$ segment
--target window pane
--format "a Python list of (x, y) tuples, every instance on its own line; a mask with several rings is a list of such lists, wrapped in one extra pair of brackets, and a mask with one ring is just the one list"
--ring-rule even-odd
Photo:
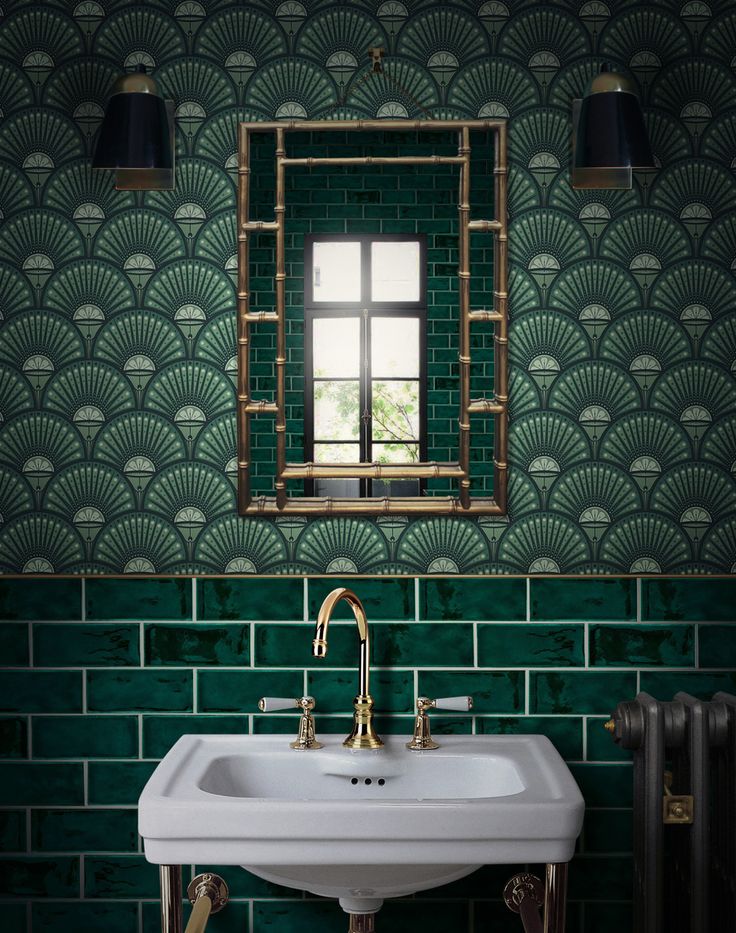
[(315, 381), (314, 386), (314, 440), (337, 440), (344, 441), (359, 437), (359, 383), (355, 381)]
[(409, 442), (400, 442), (398, 443), (373, 443), (372, 448), (372, 457), (373, 461), (383, 463), (415, 463), (419, 461), (419, 449), (418, 444)]
[(418, 241), (377, 241), (372, 243), (372, 301), (415, 302), (420, 300), (420, 245)]
[(414, 380), (377, 381), (373, 380), (372, 385), (372, 414), (373, 420), (372, 435), (374, 441), (409, 440), (419, 440), (419, 382)]
[(338, 443), (334, 444), (315, 443), (314, 448), (314, 462), (323, 464), (360, 463), (360, 448), (359, 444)]
[(312, 272), (313, 298), (314, 302), (339, 301), (352, 302), (359, 301), (361, 297), (361, 244), (357, 242), (341, 242), (324, 241), (313, 243), (313, 264)]
[[(315, 495), (319, 497), (343, 498), (354, 499), (360, 498), (360, 480), (356, 479), (332, 479), (318, 479), (314, 480)], [(349, 559), (345, 562), (350, 565)], [(328, 566), (328, 573), (330, 569)]]
[(346, 318), (331, 318), (314, 318), (313, 323), (313, 376), (318, 377), (358, 377), (360, 372), (360, 319), (356, 317)]
[(420, 349), (419, 330), (419, 322), (418, 318), (398, 317), (380, 317), (372, 319), (372, 373), (374, 377), (419, 377), (419, 353)]

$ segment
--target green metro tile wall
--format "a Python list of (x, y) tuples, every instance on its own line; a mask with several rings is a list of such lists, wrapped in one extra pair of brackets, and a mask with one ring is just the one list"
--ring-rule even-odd
[[(158, 924), (156, 870), (144, 861), (136, 824), (137, 797), (157, 762), (183, 733), (282, 734), (286, 744), (296, 729), (295, 713), (259, 714), (259, 696), (314, 694), (318, 733), (347, 735), (356, 683), (357, 640), (354, 623), (339, 619), (330, 626), (330, 653), (323, 663), (311, 657), (314, 619), (322, 599), (333, 585), (350, 581), (368, 605), (374, 645), (372, 684), (380, 733), (410, 735), (416, 695), (473, 695), (473, 714), (432, 716), (434, 735), (540, 733), (548, 736), (569, 764), (587, 800), (585, 827), (572, 866), (569, 933), (601, 933), (611, 918), (628, 917), (631, 868), (631, 754), (616, 747), (602, 726), (615, 704), (643, 689), (665, 700), (681, 689), (709, 698), (716, 689), (736, 690), (736, 577), (589, 578), (485, 577), (278, 578), (254, 577), (82, 578), (64, 581), (64, 619), (36, 621), (59, 591), (57, 579), (0, 578), (0, 626), (21, 631), (23, 650), (6, 652), (0, 674), (0, 735), (3, 739), (0, 777), (0, 869), (7, 870), (0, 910), (19, 911), (22, 933), (68, 933), (68, 929), (155, 933)], [(484, 868), (465, 880), (386, 907), (381, 929), (422, 925), (438, 932), (483, 933), (493, 917), (495, 930), (518, 933), (518, 919), (501, 908), (498, 895), (515, 866)], [(311, 929), (344, 931), (346, 921), (335, 905), (263, 882), (236, 867), (221, 869), (233, 889), (232, 907), (211, 921), (213, 931), (241, 933)]]
[[(0, 571), (260, 573), (731, 572), (736, 551), (734, 326), (733, 291), (736, 125), (733, 43), (735, 13), (729, 0), (690, 5), (673, 0), (592, 4), (571, 0), (504, 3), (354, 0), (154, 2), (42, 3), (8, 0), (0, 15), (0, 312)], [(234, 514), (234, 154), (238, 119), (424, 116), (509, 118), (512, 310), (509, 520), (446, 518), (243, 520)], [(660, 169), (638, 175), (632, 191), (572, 191), (569, 176), (570, 103), (604, 60), (629, 70), (637, 83)], [(117, 71), (145, 61), (177, 108), (177, 182), (175, 192), (115, 192), (108, 174), (92, 172), (88, 164), (108, 88)], [(300, 173), (292, 193), (293, 235), (352, 223), (433, 226), (448, 207), (444, 182), (419, 173), (407, 187), (388, 176), (345, 173), (337, 188), (316, 171)], [(299, 278), (293, 288), (289, 430), (299, 446)], [(436, 244), (430, 257), (439, 316), (452, 314), (451, 248)], [(263, 238), (254, 248), (254, 290), (268, 298), (271, 243)], [(172, 620), (188, 612), (185, 598), (165, 597), (149, 617)], [(386, 47), (385, 76), (368, 76), (367, 46)], [(268, 458), (271, 425), (262, 421), (255, 452)], [(432, 420), (437, 433), (452, 415), (438, 405)], [(62, 583), (58, 598), (43, 611), (64, 617)], [(435, 374), (442, 380), (447, 362), (438, 345)], [(271, 364), (256, 361), (258, 378), (268, 382)], [(268, 190), (262, 185), (254, 209), (264, 210)], [(289, 268), (299, 277), (298, 243)], [(257, 339), (265, 350), (271, 338), (261, 327)]]

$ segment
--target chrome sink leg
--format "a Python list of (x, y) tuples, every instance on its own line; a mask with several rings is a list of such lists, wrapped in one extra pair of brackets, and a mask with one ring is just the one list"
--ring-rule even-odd
[(352, 913), (349, 914), (349, 924), (348, 933), (375, 933), (375, 912), (362, 914)]
[(182, 870), (180, 865), (160, 865), (161, 914), (161, 927), (162, 933), (182, 933), (183, 927), (182, 892)]
[(544, 933), (564, 933), (565, 927), (568, 868), (568, 863), (548, 863), (546, 869), (544, 924)]

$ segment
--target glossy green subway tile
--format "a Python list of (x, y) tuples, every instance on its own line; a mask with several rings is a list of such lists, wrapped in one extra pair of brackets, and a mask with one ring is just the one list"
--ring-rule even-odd
[[(3, 933), (28, 933), (27, 907), (25, 902), (21, 901), (9, 902), (2, 905), (2, 909), (4, 926)], [(43, 927), (35, 927), (32, 929), (44, 929)]]
[(621, 747), (604, 727), (604, 723), (608, 720), (609, 716), (603, 716), (599, 718), (592, 717), (587, 720), (587, 759), (593, 761), (630, 761), (632, 757), (632, 752)]
[[(629, 856), (577, 855), (570, 864), (568, 894), (571, 899), (583, 899), (587, 902), (597, 901), (630, 900), (633, 882), (632, 871), (633, 865)], [(619, 928), (618, 933), (622, 933), (624, 929), (628, 931), (631, 927)]]
[[(460, 623), (380, 623), (372, 625), (372, 664), (380, 666), (445, 667), (465, 667), (473, 665), (472, 625)], [(357, 650), (354, 646), (352, 664), (357, 664)]]
[(161, 758), (183, 734), (240, 734), (248, 732), (248, 720), (246, 716), (189, 715), (179, 716), (171, 714), (159, 716), (143, 716), (143, 758)]
[(77, 579), (43, 580), (14, 579), (0, 581), (0, 620), (72, 620), (81, 618), (82, 590), (81, 580)]
[(34, 757), (41, 758), (126, 758), (138, 756), (138, 719), (134, 716), (107, 716), (79, 715), (75, 716), (37, 716), (33, 718), (32, 735)]
[[(250, 907), (249, 903), (242, 903), (232, 900), (228, 902), (227, 909), (212, 917), (208, 924), (208, 933), (249, 933), (249, 921)], [(142, 906), (142, 914), (143, 922), (142, 929), (143, 933), (161, 933), (161, 923), (160, 906), (155, 903), (144, 902)], [(230, 882), (233, 874), (233, 867), (229, 866), (227, 873), (224, 877)], [(187, 900), (184, 909), (184, 916), (187, 917), (191, 908)], [(242, 874), (243, 870), (238, 868), (237, 871)], [(134, 933), (138, 933), (137, 926)]]
[(7, 712), (37, 713), (42, 712), (82, 712), (82, 673), (78, 671), (32, 671), (12, 670), (3, 672), (0, 682), (0, 710)]
[[(633, 930), (633, 905), (629, 902), (603, 902), (599, 903), (592, 901), (585, 904), (584, 918), (585, 922), (581, 933), (621, 933), (625, 931)], [(626, 865), (627, 878), (631, 872)], [(630, 889), (627, 897), (631, 897)]]
[(670, 626), (637, 624), (632, 626), (602, 625), (590, 626), (589, 633), (590, 664), (594, 666), (650, 666), (686, 667), (694, 665), (694, 630), (692, 626), (682, 625)]
[(640, 677), (640, 689), (653, 695), (656, 699), (665, 701), (672, 699), (675, 693), (681, 691), (689, 693), (701, 699), (710, 699), (715, 692), (722, 691), (736, 693), (736, 671), (715, 672), (711, 671), (696, 672), (666, 671), (642, 671)]
[(584, 819), (583, 836), (583, 848), (585, 852), (606, 853), (631, 852), (633, 843), (633, 816), (631, 811), (618, 809), (603, 809), (587, 808)]
[(144, 855), (129, 855), (97, 856), (85, 856), (85, 885), (84, 896), (90, 898), (119, 898), (123, 899), (140, 898), (155, 898), (159, 896), (159, 866), (146, 862)]
[(82, 804), (84, 800), (83, 767), (82, 763), (56, 763), (52, 764), (29, 762), (9, 762), (0, 764), (0, 797), (4, 805), (49, 806), (70, 806)]
[(240, 579), (199, 579), (197, 583), (198, 619), (219, 621), (224, 620), (259, 621), (267, 620), (294, 621), (303, 619), (303, 582), (300, 578)]
[(23, 896), (40, 897), (77, 897), (79, 893), (80, 861), (79, 857), (65, 856), (48, 857), (38, 856), (14, 856), (0, 858), (0, 897), (19, 897)]
[(264, 696), (291, 696), (295, 698), (303, 694), (303, 675), (301, 671), (255, 671), (251, 670), (229, 671), (202, 670), (198, 674), (198, 708), (200, 712), (235, 712), (243, 714), (257, 712), (258, 700)]
[(117, 579), (87, 578), (86, 583), (86, 620), (180, 620), (192, 618), (192, 583), (190, 578), (184, 577), (147, 579)]
[(242, 665), (250, 663), (249, 626), (241, 624), (210, 624), (192, 623), (185, 625), (155, 624), (145, 625), (146, 664), (162, 666), (203, 665)]
[(586, 807), (628, 808), (632, 806), (633, 790), (633, 770), (630, 763), (607, 764), (593, 763), (576, 763), (569, 766), (585, 800)]
[(0, 852), (18, 852), (26, 849), (26, 812), (22, 810), (0, 810)]
[[(138, 933), (138, 907), (137, 903), (105, 902), (100, 903), (78, 901), (74, 902), (38, 902), (33, 904), (33, 924), (32, 929), (49, 933), (106, 933)], [(156, 906), (157, 912), (160, 926), (160, 908)]]
[(457, 670), (455, 671), (422, 671), (419, 676), (419, 694), (432, 698), (466, 695), (473, 696), (473, 712), (478, 714), (487, 713), (514, 713), (523, 709), (524, 701), (524, 671), (467, 671)]
[(531, 578), (530, 583), (530, 607), (532, 620), (577, 620), (586, 621), (609, 620), (636, 620), (636, 580), (627, 578), (597, 579), (546, 579)]
[[(331, 578), (311, 578), (308, 582), (308, 614), (310, 620), (315, 620), (320, 607), (325, 597), (335, 588), (344, 587), (353, 590), (360, 599), (365, 609), (369, 622), (375, 620), (401, 621), (415, 618), (414, 597), (414, 579), (410, 577), (389, 579), (343, 579)], [(336, 620), (353, 620), (352, 609), (343, 601), (335, 609), (332, 617)]]
[(31, 833), (32, 847), (35, 851), (64, 852), (89, 852), (93, 851), (136, 852), (138, 840), (136, 808), (105, 809), (89, 808), (84, 810), (46, 809), (36, 809), (31, 812)]
[[(355, 669), (340, 671), (327, 669), (308, 671), (307, 692), (316, 698), (318, 711), (339, 713), (351, 711), (354, 697), (357, 691), (357, 679)], [(370, 685), (376, 711), (385, 712), (411, 712), (414, 706), (413, 687), (413, 671), (379, 670), (372, 672)]]
[(619, 701), (633, 698), (636, 693), (636, 672), (541, 671), (530, 673), (530, 711), (540, 713), (559, 713), (600, 714), (609, 713)]
[[(90, 805), (136, 805), (142, 789), (158, 763), (154, 761), (134, 761), (124, 762), (90, 761), (88, 768), (88, 792)], [(43, 801), (48, 804), (52, 801)]]
[(699, 666), (703, 668), (736, 668), (736, 624), (728, 625), (701, 625), (698, 629), (699, 651)]
[(106, 666), (121, 666), (138, 665), (140, 661), (140, 632), (138, 624), (89, 624), (78, 622), (71, 624), (37, 624), (33, 626), (34, 665), (38, 667)]
[(674, 578), (670, 577), (662, 580), (642, 579), (642, 618), (647, 621), (736, 621), (736, 579)]
[(578, 717), (527, 716), (505, 717), (477, 716), (476, 721), (476, 733), (481, 734), (515, 735), (520, 734), (542, 734), (547, 736), (565, 760), (580, 760), (583, 756), (583, 740), (582, 719)]
[(497, 620), (508, 621), (524, 620), (526, 616), (526, 581), (521, 578), (506, 579), (502, 578), (440, 578), (420, 581), (420, 618), (438, 620), (493, 621)]
[[(271, 715), (254, 715), (252, 734), (279, 734), (295, 738), (298, 720), (298, 714), (296, 720), (292, 714), (283, 713)], [(318, 707), (315, 711), (316, 729), (317, 734), (340, 734), (347, 735), (351, 730), (353, 722), (352, 714), (343, 716), (333, 715), (321, 715)]]
[[(329, 649), (326, 657), (317, 661), (313, 658), (312, 651), (313, 627), (304, 625), (277, 625), (259, 624), (255, 626), (254, 643), (254, 658), (256, 667), (304, 667), (314, 664), (343, 667), (357, 664), (358, 652), (357, 627), (353, 624), (335, 623), (329, 627)], [(376, 626), (372, 625), (371, 630), (374, 634)]]
[(10, 717), (0, 717), (0, 758), (9, 759), (21, 759), (27, 757), (27, 739), (28, 725), (26, 717), (14, 716)]
[(478, 624), (478, 664), (482, 666), (568, 666), (585, 665), (584, 645), (584, 629), (583, 625), (563, 624), (547, 625), (542, 623), (520, 624)]
[(87, 675), (87, 694), (88, 710), (95, 712), (126, 711), (161, 711), (166, 710), (180, 712), (191, 710), (193, 701), (193, 675), (191, 670), (112, 670), (88, 670)]
[(216, 873), (225, 878), (228, 884), (231, 898), (272, 898), (277, 897), (294, 899), (295, 895), (295, 889), (286, 887), (264, 880), (240, 867), (236, 872), (232, 866), (209, 864), (205, 865), (195, 865), (195, 873), (207, 871)]
[(27, 666), (29, 662), (29, 626), (24, 623), (0, 623), (0, 663), (4, 667), (20, 667)]

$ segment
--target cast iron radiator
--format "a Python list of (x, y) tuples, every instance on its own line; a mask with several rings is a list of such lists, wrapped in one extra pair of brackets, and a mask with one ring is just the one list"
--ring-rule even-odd
[(659, 702), (643, 691), (632, 701), (619, 703), (608, 726), (617, 744), (633, 751), (634, 887), (634, 933), (721, 933), (736, 930), (736, 696), (717, 692), (710, 701), (702, 701), (686, 693), (677, 693), (671, 702)]

